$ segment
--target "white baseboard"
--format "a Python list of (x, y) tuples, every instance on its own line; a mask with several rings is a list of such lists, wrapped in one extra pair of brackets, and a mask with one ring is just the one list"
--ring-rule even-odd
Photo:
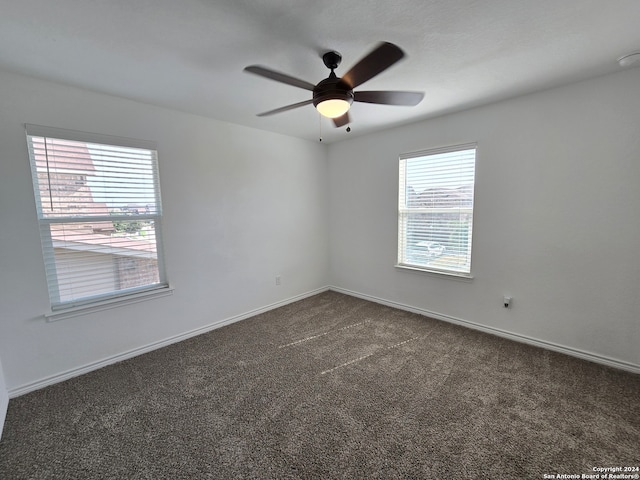
[(638, 374), (640, 374), (640, 365), (635, 364), (612, 358), (553, 343), (491, 327), (479, 324), (473, 322), (442, 314), (369, 295), (330, 285), (329, 290), (330, 290), (399, 309), (415, 313), (439, 320), (463, 326), (508, 339), (561, 353), (596, 363)]
[(8, 408), (9, 398), (6, 388), (2, 366), (0, 361), (0, 440), (1, 438), (5, 419)]
[(323, 287), (259, 308), (217, 321), (202, 327), (156, 342), (134, 349), (94, 362), (17, 387), (9, 390), (9, 398), (14, 398), (39, 389), (64, 381), (115, 363), (164, 347), (210, 331), (266, 312), (329, 290), (329, 287)]
[[(638, 374), (640, 374), (640, 365), (635, 364), (529, 337), (465, 320), (370, 295), (357, 292), (334, 286), (326, 286), (256, 309), (218, 321), (196, 329), (97, 361), (8, 390), (8, 398), (14, 398), (39, 389), (73, 378), (92, 371), (181, 341), (254, 316), (329, 290), (418, 314), (485, 332), (519, 342), (543, 348), (604, 365)], [(0, 418), (3, 409), (6, 405), (0, 405)]]

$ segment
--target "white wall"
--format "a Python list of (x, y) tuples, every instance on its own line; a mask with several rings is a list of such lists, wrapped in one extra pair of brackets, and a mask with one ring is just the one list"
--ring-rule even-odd
[[(0, 342), (7, 388), (17, 394), (127, 352), (258, 309), (265, 308), (325, 287), (328, 279), (328, 217), (326, 148), (322, 145), (164, 109), (3, 72), (0, 76)], [(119, 308), (48, 323), (42, 317), (49, 307), (23, 124), (28, 123), (157, 141), (165, 217), (163, 221), (167, 275), (175, 290), (173, 295)], [(275, 286), (275, 275), (281, 275), (282, 285)]]
[[(421, 310), (577, 350), (634, 369), (640, 369), (640, 213), (640, 69), (635, 69), (331, 145), (329, 151), (331, 284), (343, 289)], [(394, 269), (397, 243), (398, 154), (467, 142), (478, 142), (476, 181), (472, 281), (466, 282)], [(503, 293), (513, 296), (513, 307), (505, 310), (502, 305)]]

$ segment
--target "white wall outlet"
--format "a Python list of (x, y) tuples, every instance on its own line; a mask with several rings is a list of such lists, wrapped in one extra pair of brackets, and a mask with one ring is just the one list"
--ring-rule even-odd
[(503, 298), (503, 302), (504, 308), (510, 308), (512, 303), (512, 297), (508, 296), (504, 296)]
[(282, 276), (278, 275), (276, 276), (275, 277), (275, 284), (277, 285), (281, 285), (281, 277)]

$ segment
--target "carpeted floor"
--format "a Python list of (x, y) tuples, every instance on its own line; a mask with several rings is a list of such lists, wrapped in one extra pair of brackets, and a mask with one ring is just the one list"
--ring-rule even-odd
[(414, 479), (534, 479), (553, 474), (595, 474), (594, 467), (640, 466), (640, 376), (623, 372), (333, 292), (327, 292), (171, 346), (11, 400), (0, 448), (0, 477), (5, 479)]

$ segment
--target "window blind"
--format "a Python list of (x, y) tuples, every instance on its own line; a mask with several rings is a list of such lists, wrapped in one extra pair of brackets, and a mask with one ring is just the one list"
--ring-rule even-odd
[(161, 250), (161, 219), (162, 215), (156, 145), (143, 141), (30, 125), (26, 125), (27, 137), (46, 274), (52, 310), (76, 306), (165, 286)]
[(401, 155), (399, 162), (399, 194), (398, 265), (438, 272), (469, 276), (471, 272), (472, 234), (476, 144), (468, 144)]

